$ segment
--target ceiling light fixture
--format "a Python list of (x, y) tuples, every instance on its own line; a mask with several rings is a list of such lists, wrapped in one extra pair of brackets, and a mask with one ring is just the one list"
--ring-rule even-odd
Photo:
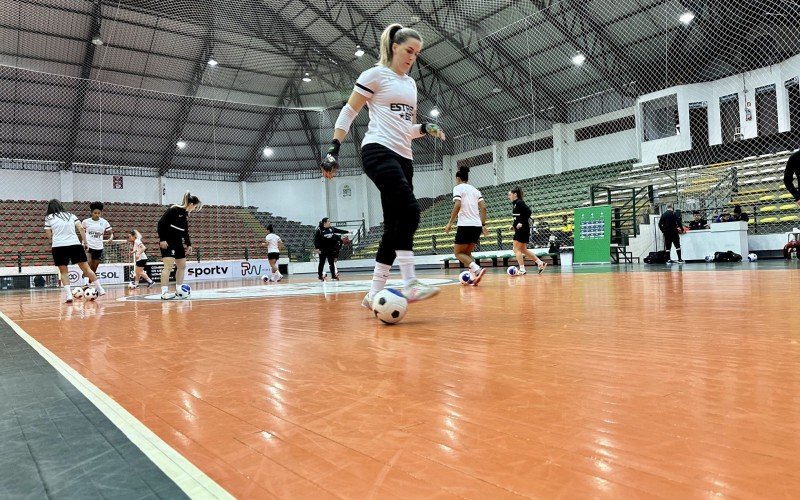
[(212, 57), (210, 57), (207, 62), (208, 65), (212, 67), (216, 67), (219, 64), (217, 60), (216, 60)]
[(179, 139), (176, 143), (177, 148), (182, 150), (186, 148), (187, 144), (183, 139)]
[(356, 50), (354, 54), (357, 57), (362, 57), (365, 53), (365, 51), (359, 46), (361, 45), (357, 45)]
[(96, 46), (102, 46), (104, 43), (103, 39), (99, 36), (101, 35), (96, 35), (91, 39), (91, 43)]
[(688, 25), (692, 22), (695, 17), (694, 13), (690, 11), (686, 11), (679, 17), (679, 21), (684, 25)]
[(586, 56), (583, 53), (579, 52), (577, 54), (572, 57), (572, 63), (577, 66), (581, 66), (586, 60)]
[(302, 81), (307, 83), (312, 81), (312, 79), (310, 77), (309, 73), (305, 73), (305, 75), (302, 79)]
[(431, 117), (436, 118), (440, 116), (440, 112), (437, 108), (433, 108), (432, 110), (431, 108), (430, 115)]
[(265, 147), (263, 150), (263, 155), (266, 157), (271, 157), (274, 155), (274, 151), (273, 149), (269, 147)]

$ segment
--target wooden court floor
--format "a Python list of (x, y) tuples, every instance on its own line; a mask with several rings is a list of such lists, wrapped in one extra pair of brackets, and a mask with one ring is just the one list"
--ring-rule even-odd
[[(403, 324), (382, 326), (358, 305), (364, 292), (347, 292), (349, 284), (370, 277), (349, 275), (337, 286), (298, 279), (271, 286), (273, 295), (237, 298), (236, 286), (256, 291), (261, 282), (217, 283), (226, 290), (210, 299), (175, 302), (118, 299), (132, 293), (119, 287), (97, 302), (63, 306), (58, 292), (0, 295), (0, 309), (52, 352), (83, 375), (234, 496), (242, 498), (690, 498), (796, 498), (800, 489), (800, 333), (797, 264), (743, 265), (715, 271), (705, 266), (649, 272), (637, 266), (626, 272), (557, 272), (513, 278), (499, 272), (487, 275), (480, 287), (444, 286), (439, 297), (413, 306)], [(280, 287), (298, 287), (305, 295), (281, 296)], [(440, 271), (424, 277), (454, 279), (458, 271)], [(197, 285), (195, 296), (213, 287)]]

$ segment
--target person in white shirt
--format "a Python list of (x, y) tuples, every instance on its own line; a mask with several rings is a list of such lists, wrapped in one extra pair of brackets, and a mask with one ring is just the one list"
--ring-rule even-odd
[[(101, 216), (105, 205), (101, 202), (92, 202), (90, 205), (91, 217), (82, 221), (82, 225), (86, 232), (87, 249), (89, 254), (89, 267), (96, 273), (99, 266), (102, 261), (105, 240), (110, 242), (113, 238), (112, 228), (109, 222)], [(84, 284), (88, 283), (88, 278), (84, 277)]]
[(48, 204), (44, 227), (46, 236), (51, 239), (53, 262), (58, 269), (62, 285), (65, 292), (65, 302), (69, 303), (73, 301), (73, 297), (68, 274), (68, 265), (73, 264), (79, 266), (84, 276), (88, 277), (90, 284), (97, 290), (98, 296), (106, 293), (98, 281), (95, 274), (87, 263), (87, 257), (84, 247), (86, 243), (86, 234), (84, 229), (77, 217), (71, 213), (67, 212), (59, 200), (53, 198)]
[(364, 105), (368, 105), (370, 121), (361, 146), (363, 170), (380, 191), (384, 218), (384, 232), (377, 253), (371, 289), (361, 302), (364, 307), (371, 309), (372, 297), (385, 286), (393, 262), (397, 259), (404, 284), (403, 293), (409, 302), (424, 300), (437, 294), (439, 289), (421, 282), (415, 277), (413, 238), (420, 220), (420, 206), (414, 195), (412, 183), (413, 171), (411, 141), (428, 135), (444, 140), (445, 135), (438, 125), (431, 123), (415, 124), (417, 113), (417, 88), (415, 80), (408, 75), (422, 48), (422, 39), (417, 31), (393, 23), (385, 29), (380, 39), (380, 60), (376, 66), (363, 72), (359, 77), (347, 103), (341, 111), (336, 122), (333, 139), (324, 160), (321, 165), (324, 177), (332, 179), (338, 167), (338, 158), (341, 142), (346, 136), (352, 123)]
[(283, 278), (277, 266), (277, 262), (280, 257), (280, 249), (285, 247), (280, 237), (274, 233), (274, 229), (272, 223), (266, 226), (267, 233), (265, 240), (262, 244), (267, 246), (267, 255), (270, 267), (265, 276), (265, 281), (279, 281)]
[(456, 185), (453, 190), (454, 207), (449, 220), (445, 228), (445, 233), (450, 233), (457, 217), (458, 222), (454, 246), (454, 254), (459, 261), (470, 270), (473, 286), (477, 286), (485, 272), (477, 263), (471, 254), (477, 245), (481, 235), (489, 235), (486, 226), (486, 204), (480, 191), (468, 183), (469, 168), (461, 167), (456, 174)]
[(135, 288), (143, 277), (148, 284), (148, 288), (154, 286), (154, 281), (149, 277), (145, 271), (145, 266), (148, 262), (148, 258), (145, 252), (146, 248), (142, 241), (142, 236), (136, 229), (129, 231), (128, 240), (132, 245), (132, 252), (134, 264), (134, 277), (131, 283), (131, 288)]

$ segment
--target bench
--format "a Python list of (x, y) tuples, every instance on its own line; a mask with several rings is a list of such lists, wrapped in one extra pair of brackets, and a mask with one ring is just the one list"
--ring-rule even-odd
[[(493, 267), (498, 267), (498, 263), (501, 262), (503, 267), (507, 267), (510, 259), (516, 259), (515, 254), (509, 250), (498, 250), (494, 251), (485, 251), (473, 252), (472, 256), (480, 266), (482, 261), (488, 260), (492, 262)], [(535, 255), (543, 260), (547, 260), (549, 258), (552, 262), (556, 262), (557, 253), (550, 253), (548, 248), (531, 249)], [(442, 258), (445, 270), (450, 268), (450, 263), (454, 261), (458, 263), (460, 267), (464, 267), (453, 254)]]

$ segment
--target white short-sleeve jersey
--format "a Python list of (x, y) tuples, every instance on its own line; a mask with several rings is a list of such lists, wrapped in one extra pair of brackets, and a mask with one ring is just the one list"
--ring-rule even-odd
[(455, 186), (453, 190), (453, 201), (461, 201), (460, 210), (458, 214), (458, 227), (478, 227), (482, 226), (478, 202), (483, 199), (481, 192), (473, 186), (467, 183), (463, 183)]

